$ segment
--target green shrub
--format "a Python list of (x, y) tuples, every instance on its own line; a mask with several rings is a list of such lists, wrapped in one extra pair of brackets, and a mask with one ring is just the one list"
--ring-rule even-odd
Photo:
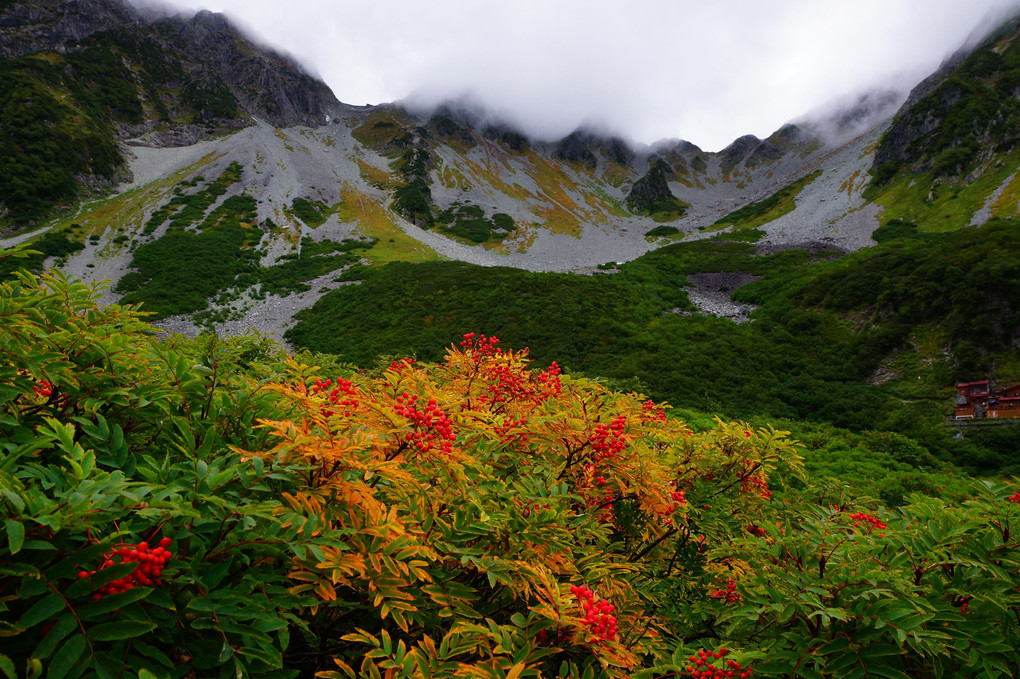
[[(804, 469), (794, 441), (772, 427), (698, 419), (696, 432), (660, 404), (549, 368), (531, 370), (527, 353), (503, 349), (499, 341), (469, 333), (435, 365), (403, 359), (366, 373), (330, 357), (302, 354), (328, 370), (291, 360), (261, 337), (157, 341), (132, 308), (96, 305), (97, 291), (52, 274), (38, 280), (26, 274), (0, 286), (4, 360), (0, 365), (0, 562), (5, 595), (0, 600), (0, 671), (61, 679), (133, 675), (163, 679), (188, 676), (344, 677), (397, 675), (430, 678), (532, 676), (653, 679), (715, 662), (758, 676), (822, 677), (1017, 676), (1020, 602), (1020, 483), (960, 481), (963, 502), (913, 495), (894, 510)], [(869, 447), (890, 465), (927, 465), (923, 451), (906, 439), (874, 433), (844, 441), (840, 432), (815, 428), (809, 446), (851, 451), (847, 464), (866, 464)], [(157, 555), (138, 567), (127, 557), (155, 551)]]
[(660, 226), (652, 229), (645, 234), (646, 237), (662, 237), (674, 235), (681, 232), (677, 227), (666, 225)]

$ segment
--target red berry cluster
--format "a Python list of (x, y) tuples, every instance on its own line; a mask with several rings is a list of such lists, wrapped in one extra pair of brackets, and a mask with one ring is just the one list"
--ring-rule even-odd
[[(329, 389), (333, 384), (333, 379), (328, 379), (324, 381), (317, 379), (311, 389), (311, 393), (316, 394), (324, 392), (330, 404), (339, 406), (345, 409), (342, 413), (345, 417), (350, 417), (358, 406), (357, 391), (351, 382), (342, 378), (337, 378), (335, 388)], [(329, 416), (335, 414), (333, 410), (327, 409), (324, 413)]]
[(744, 460), (745, 470), (741, 479), (741, 489), (742, 493), (747, 493), (754, 492), (764, 499), (770, 499), (772, 494), (768, 486), (767, 480), (763, 471), (752, 472), (757, 463), (752, 460)]
[(732, 660), (721, 662), (717, 668), (714, 661), (721, 661), (729, 652), (727, 648), (723, 647), (713, 653), (701, 649), (697, 654), (692, 654), (689, 658), (692, 664), (686, 668), (693, 679), (726, 679), (730, 678), (747, 679), (753, 674), (750, 667), (742, 668), (740, 663)]
[(684, 490), (678, 490), (670, 492), (671, 503), (667, 505), (665, 509), (659, 512), (660, 515), (665, 517), (663, 520), (666, 525), (672, 525), (672, 518), (670, 515), (674, 513), (680, 506), (687, 504)]
[(1020, 505), (1020, 492), (1015, 492), (1014, 494), (1007, 498), (1007, 501), (1015, 503), (1019, 505)]
[[(600, 523), (613, 522), (612, 502), (614, 495), (613, 489), (608, 486), (608, 480), (602, 475), (594, 464), (589, 463), (583, 466), (582, 480), (580, 481), (579, 486), (588, 508), (598, 508), (597, 518)], [(586, 487), (596, 491), (598, 486), (603, 488), (600, 492), (585, 492)]]
[(463, 334), (463, 339), (460, 343), (461, 348), (466, 352), (470, 352), (472, 357), (478, 362), (484, 357), (502, 354), (502, 350), (496, 347), (500, 340), (495, 337), (487, 337), (483, 334), (476, 337), (474, 332)]
[(614, 457), (626, 448), (627, 442), (623, 438), (626, 421), (626, 415), (620, 415), (612, 420), (608, 427), (603, 423), (598, 423), (590, 437), (590, 444), (592, 448), (592, 459), (597, 462), (605, 459)]
[(662, 408), (656, 408), (654, 402), (649, 399), (642, 404), (643, 413), (648, 420), (659, 422), (665, 422), (667, 418), (665, 412)]
[(428, 453), (434, 449), (443, 454), (452, 454), (452, 445), (456, 438), (452, 430), (452, 422), (447, 416), (436, 404), (435, 399), (430, 399), (427, 405), (420, 411), (415, 404), (419, 397), (406, 392), (396, 398), (397, 404), (395, 408), (396, 412), (410, 420), (415, 430), (406, 434), (405, 440), (416, 448), (420, 453)]
[(736, 589), (736, 580), (731, 578), (726, 580), (726, 586), (717, 590), (710, 592), (710, 597), (725, 600), (726, 603), (738, 603), (742, 600), (742, 596)]
[(552, 396), (559, 396), (562, 392), (562, 387), (560, 378), (561, 370), (555, 361), (550, 364), (549, 368), (540, 372), (538, 376), (538, 380), (541, 390), (536, 400), (539, 402), (543, 402)]
[(952, 605), (959, 608), (962, 614), (970, 614), (969, 603), (973, 598), (972, 596), (962, 595), (954, 595), (951, 601)]
[(584, 614), (581, 621), (588, 629), (591, 636), (590, 641), (615, 641), (617, 636), (617, 618), (613, 615), (616, 606), (605, 600), (596, 601), (594, 591), (585, 585), (578, 586), (572, 585), (569, 591), (577, 598), (578, 604)]
[(54, 390), (54, 385), (46, 380), (40, 380), (33, 388), (33, 390), (37, 396), (44, 398), (49, 398), (52, 394)]
[(415, 359), (408, 357), (392, 361), (389, 367), (389, 371), (400, 375), (414, 365)]
[[(148, 543), (143, 541), (135, 545), (124, 545), (107, 555), (99, 570), (115, 566), (114, 557), (119, 557), (121, 563), (138, 563), (132, 572), (121, 578), (112, 581), (102, 586), (97, 593), (93, 595), (93, 600), (100, 600), (102, 596), (130, 590), (137, 586), (160, 585), (159, 577), (172, 554), (167, 548), (173, 543), (169, 537), (163, 537), (156, 548), (151, 549)], [(80, 579), (94, 575), (97, 571), (81, 571), (76, 575)]]
[[(888, 527), (886, 524), (870, 514), (862, 513), (849, 514), (849, 518), (853, 519), (856, 527), (864, 526), (868, 528), (869, 531), (875, 529), (882, 530)], [(879, 537), (885, 537), (884, 533), (879, 533)]]
[(535, 400), (538, 392), (529, 374), (519, 368), (515, 369), (507, 358), (512, 360), (511, 354), (499, 354), (491, 360), (486, 362), (482, 369), (489, 394), (478, 398), (483, 403), (496, 404), (517, 401), (529, 402)]
[(527, 426), (527, 417), (522, 415), (519, 420), (509, 416), (500, 424), (494, 426), (494, 431), (500, 439), (500, 442), (504, 444), (526, 444), (530, 440), (527, 432), (517, 430)]

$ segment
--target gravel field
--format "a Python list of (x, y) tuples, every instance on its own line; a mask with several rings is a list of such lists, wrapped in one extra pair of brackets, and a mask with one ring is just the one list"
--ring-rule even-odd
[[(362, 235), (357, 224), (332, 218), (314, 230), (302, 224), (286, 211), (295, 197), (302, 196), (331, 205), (338, 203), (344, 190), (352, 190), (381, 205), (389, 203), (389, 194), (363, 178), (358, 160), (386, 173), (391, 160), (359, 145), (346, 124), (278, 129), (258, 120), (253, 125), (228, 136), (183, 147), (125, 146), (133, 181), (117, 189), (147, 191), (169, 175), (214, 178), (233, 160), (245, 167), (242, 182), (231, 187), (220, 201), (243, 190), (257, 199), (260, 220), (271, 220), (283, 229), (264, 235), (259, 246), (262, 264), (267, 266), (296, 249), (301, 238), (341, 240)], [(435, 202), (442, 207), (458, 200), (485, 206), (487, 213), (508, 212), (519, 225), (540, 222), (535, 205), (512, 196), (506, 185), (531, 197), (543, 209), (571, 209), (575, 215), (592, 215), (581, 222), (579, 235), (554, 232), (544, 227), (528, 226), (495, 250), (462, 243), (394, 217), (394, 225), (409, 237), (429, 247), (443, 257), (484, 266), (508, 266), (534, 271), (592, 273), (599, 264), (629, 261), (676, 238), (648, 242), (643, 234), (656, 225), (646, 218), (611, 215), (589, 206), (604, 200), (621, 202), (632, 179), (597, 196), (586, 187), (591, 179), (567, 165), (560, 168), (572, 182), (554, 199), (538, 185), (524, 162), (487, 143), (474, 147), (464, 159), (443, 149), (441, 163), (470, 178), (467, 192), (434, 183)], [(808, 241), (849, 251), (873, 244), (870, 235), (878, 225), (879, 207), (865, 204), (862, 197), (872, 157), (871, 151), (882, 129), (878, 128), (836, 149), (817, 151), (803, 157), (792, 155), (736, 179), (704, 183), (700, 190), (671, 182), (672, 191), (692, 204), (686, 216), (674, 222), (686, 241), (714, 236), (720, 231), (699, 230), (749, 200), (758, 200), (824, 164), (825, 171), (796, 197), (796, 210), (764, 226), (759, 249), (779, 249)], [(312, 306), (325, 292), (338, 286), (335, 272), (310, 282), (312, 291), (257, 301), (249, 295), (231, 308), (243, 318), (216, 325), (217, 333), (234, 334), (252, 329), (281, 341), (296, 312)], [(111, 288), (130, 269), (131, 250), (113, 240), (125, 228), (104, 230), (96, 243), (87, 239), (84, 250), (59, 263), (66, 273), (90, 283), (109, 282)], [(691, 298), (704, 312), (744, 321), (749, 310), (730, 301), (728, 285), (700, 277), (691, 289)], [(199, 330), (189, 318), (171, 318), (158, 323), (165, 329), (194, 336)], [(147, 214), (169, 197), (169, 183), (153, 192)], [(126, 228), (143, 241), (143, 220)], [(721, 176), (719, 156), (711, 158), (709, 172)], [(8, 247), (35, 234), (25, 234), (0, 242)], [(107, 289), (103, 301), (115, 303), (119, 296)], [(505, 187), (498, 190), (484, 179), (493, 176)], [(152, 237), (159, 237), (166, 223)]]

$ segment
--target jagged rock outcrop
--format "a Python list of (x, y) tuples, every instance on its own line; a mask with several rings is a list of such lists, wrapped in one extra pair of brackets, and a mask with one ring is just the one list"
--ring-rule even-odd
[(442, 106), (434, 112), (429, 120), (429, 127), (439, 138), (455, 140), (470, 148), (477, 143), (472, 133), (473, 121), (467, 116), (447, 106)]
[(591, 147), (595, 138), (591, 135), (581, 131), (575, 131), (568, 135), (558, 142), (553, 155), (558, 159), (570, 162), (576, 162), (593, 170), (597, 165), (597, 159)]
[(764, 165), (772, 164), (784, 156), (784, 151), (768, 141), (764, 141), (755, 148), (745, 162), (748, 168), (755, 169)]
[(47, 50), (62, 52), (70, 46), (97, 32), (144, 22), (143, 17), (128, 4), (114, 0), (34, 0), (30, 2), (12, 2), (0, 3), (0, 57), (15, 57)]
[(585, 130), (576, 130), (557, 142), (553, 155), (558, 159), (578, 163), (590, 169), (595, 169), (598, 164), (596, 152), (600, 152), (606, 159), (625, 167), (634, 159), (635, 153), (625, 141), (617, 137), (603, 137)]
[(663, 159), (678, 173), (689, 171), (701, 174), (707, 170), (706, 155), (702, 149), (694, 144), (684, 140), (673, 140), (666, 142), (660, 142), (652, 146), (651, 151)]
[(824, 143), (821, 139), (798, 126), (793, 124), (786, 124), (759, 144), (751, 153), (746, 162), (746, 166), (753, 169), (776, 162), (788, 154), (793, 154), (803, 157), (823, 147)]
[(191, 58), (206, 67), (207, 77), (217, 77), (223, 81), (245, 111), (276, 126), (304, 125), (315, 126), (323, 124), (340, 113), (342, 105), (323, 82), (305, 73), (293, 60), (274, 52), (259, 48), (242, 35), (223, 15), (203, 11), (188, 20), (177, 17), (160, 20), (155, 25), (159, 33), (169, 39), (165, 42), (183, 62)]
[(17, 226), (29, 224), (55, 208), (69, 207), (83, 195), (127, 178), (119, 141), (154, 146), (186, 145), (255, 124), (253, 117), (277, 126), (322, 125), (345, 110), (326, 85), (303, 71), (292, 59), (254, 45), (221, 15), (203, 11), (192, 17), (169, 17), (136, 10), (124, 0), (35, 0), (31, 2), (0, 1), (0, 87), (5, 103), (0, 109), (0, 128), (7, 143), (0, 143), (0, 219)]
[(626, 199), (626, 204), (631, 211), (637, 213), (644, 213), (651, 212), (658, 206), (673, 200), (674, 197), (667, 184), (673, 177), (673, 168), (660, 157), (656, 157), (651, 160), (648, 172), (634, 183)]
[(763, 141), (754, 135), (749, 134), (740, 137), (725, 148), (720, 153), (721, 161), (721, 165), (723, 172), (727, 172), (749, 156)]
[(525, 151), (529, 146), (529, 141), (527, 137), (519, 131), (504, 123), (491, 123), (484, 128), (482, 133), (485, 137), (499, 141), (508, 148), (514, 151)]

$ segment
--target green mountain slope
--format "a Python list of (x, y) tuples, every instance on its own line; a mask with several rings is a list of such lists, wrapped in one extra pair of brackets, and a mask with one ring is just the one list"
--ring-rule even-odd
[(189, 19), (164, 17), (149, 21), (118, 0), (98, 0), (84, 5), (43, 0), (25, 20), (19, 5), (0, 6), (0, 116), (0, 229), (28, 225), (101, 189), (108, 192), (127, 170), (119, 141), (146, 134), (154, 143), (186, 144), (252, 124), (251, 115), (282, 125), (321, 122), (340, 106), (328, 89), (284, 58), (254, 46), (220, 16), (202, 12)]
[[(1000, 216), (1017, 215), (1017, 189), (1012, 181), (1017, 164), (1017, 148), (1020, 138), (1020, 20), (1014, 19), (992, 33), (952, 70), (939, 72), (919, 86), (885, 133), (875, 153), (871, 198), (886, 206), (888, 216), (917, 222), (924, 230), (942, 230), (969, 225), (973, 214), (983, 207)], [(997, 189), (992, 201), (988, 198)]]

